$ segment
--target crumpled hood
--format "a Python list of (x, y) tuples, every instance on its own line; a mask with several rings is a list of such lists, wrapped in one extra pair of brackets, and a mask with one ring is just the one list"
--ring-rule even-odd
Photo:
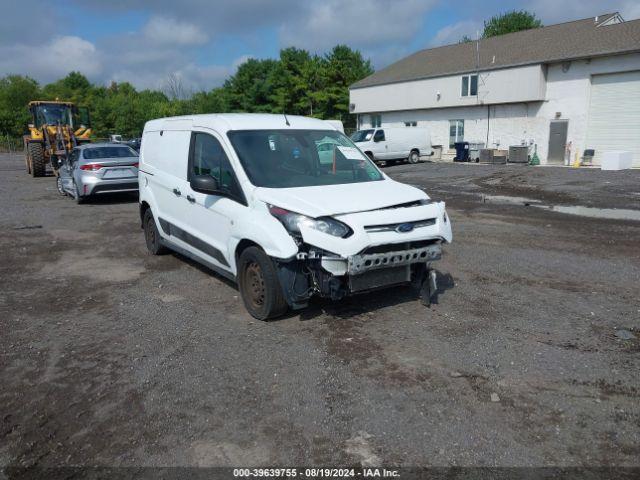
[(387, 178), (380, 181), (348, 184), (290, 188), (269, 188), (259, 187), (254, 190), (254, 197), (264, 202), (312, 217), (328, 216), (379, 209), (391, 206), (429, 198), (424, 192), (414, 187)]

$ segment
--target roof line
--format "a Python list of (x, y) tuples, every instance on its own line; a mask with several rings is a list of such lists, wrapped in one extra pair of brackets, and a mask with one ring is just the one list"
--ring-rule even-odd
[(358, 84), (354, 84), (348, 88), (354, 90), (403, 83), (418, 81), (435, 78), (440, 78), (471, 73), (481, 73), (520, 67), (530, 65), (541, 65), (566, 61), (572, 61), (599, 57), (613, 55), (613, 56), (640, 53), (640, 47), (636, 47), (628, 50), (613, 50), (605, 52), (601, 52), (591, 55), (584, 55), (573, 57), (562, 57), (541, 61), (530, 61), (498, 66), (494, 67), (466, 69), (439, 74), (418, 77), (400, 80), (397, 80), (369, 85), (355, 86)]
[[(540, 27), (529, 28), (524, 30), (520, 30), (515, 32), (511, 32), (491, 37), (482, 38), (484, 37), (472, 41), (467, 43), (474, 43), (477, 41), (481, 41), (499, 37), (504, 38), (511, 35), (515, 35), (532, 30), (539, 30), (573, 23), (584, 22), (585, 20), (594, 19), (597, 17), (601, 17), (612, 16), (620, 12), (613, 12), (611, 13), (607, 13), (595, 16), (587, 17), (580, 19), (557, 23)], [(422, 52), (461, 45), (459, 43), (450, 43), (448, 44), (426, 48), (419, 50), (398, 61), (400, 61)]]

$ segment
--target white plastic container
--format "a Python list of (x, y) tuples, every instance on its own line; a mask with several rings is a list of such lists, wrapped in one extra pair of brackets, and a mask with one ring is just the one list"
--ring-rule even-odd
[(604, 151), (601, 162), (601, 170), (617, 170), (632, 169), (632, 153), (628, 151)]

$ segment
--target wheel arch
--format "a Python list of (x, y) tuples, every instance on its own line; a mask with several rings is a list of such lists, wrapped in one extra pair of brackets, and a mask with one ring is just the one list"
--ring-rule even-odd
[(144, 228), (143, 219), (144, 221), (144, 216), (147, 210), (151, 209), (151, 207), (149, 203), (145, 200), (144, 200), (140, 202), (139, 207), (140, 222), (141, 228)]

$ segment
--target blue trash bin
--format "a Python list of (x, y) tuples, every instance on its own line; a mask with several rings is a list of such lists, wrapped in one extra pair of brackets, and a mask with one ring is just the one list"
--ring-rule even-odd
[(462, 162), (470, 162), (469, 149), (469, 142), (455, 142), (456, 155), (453, 161)]

